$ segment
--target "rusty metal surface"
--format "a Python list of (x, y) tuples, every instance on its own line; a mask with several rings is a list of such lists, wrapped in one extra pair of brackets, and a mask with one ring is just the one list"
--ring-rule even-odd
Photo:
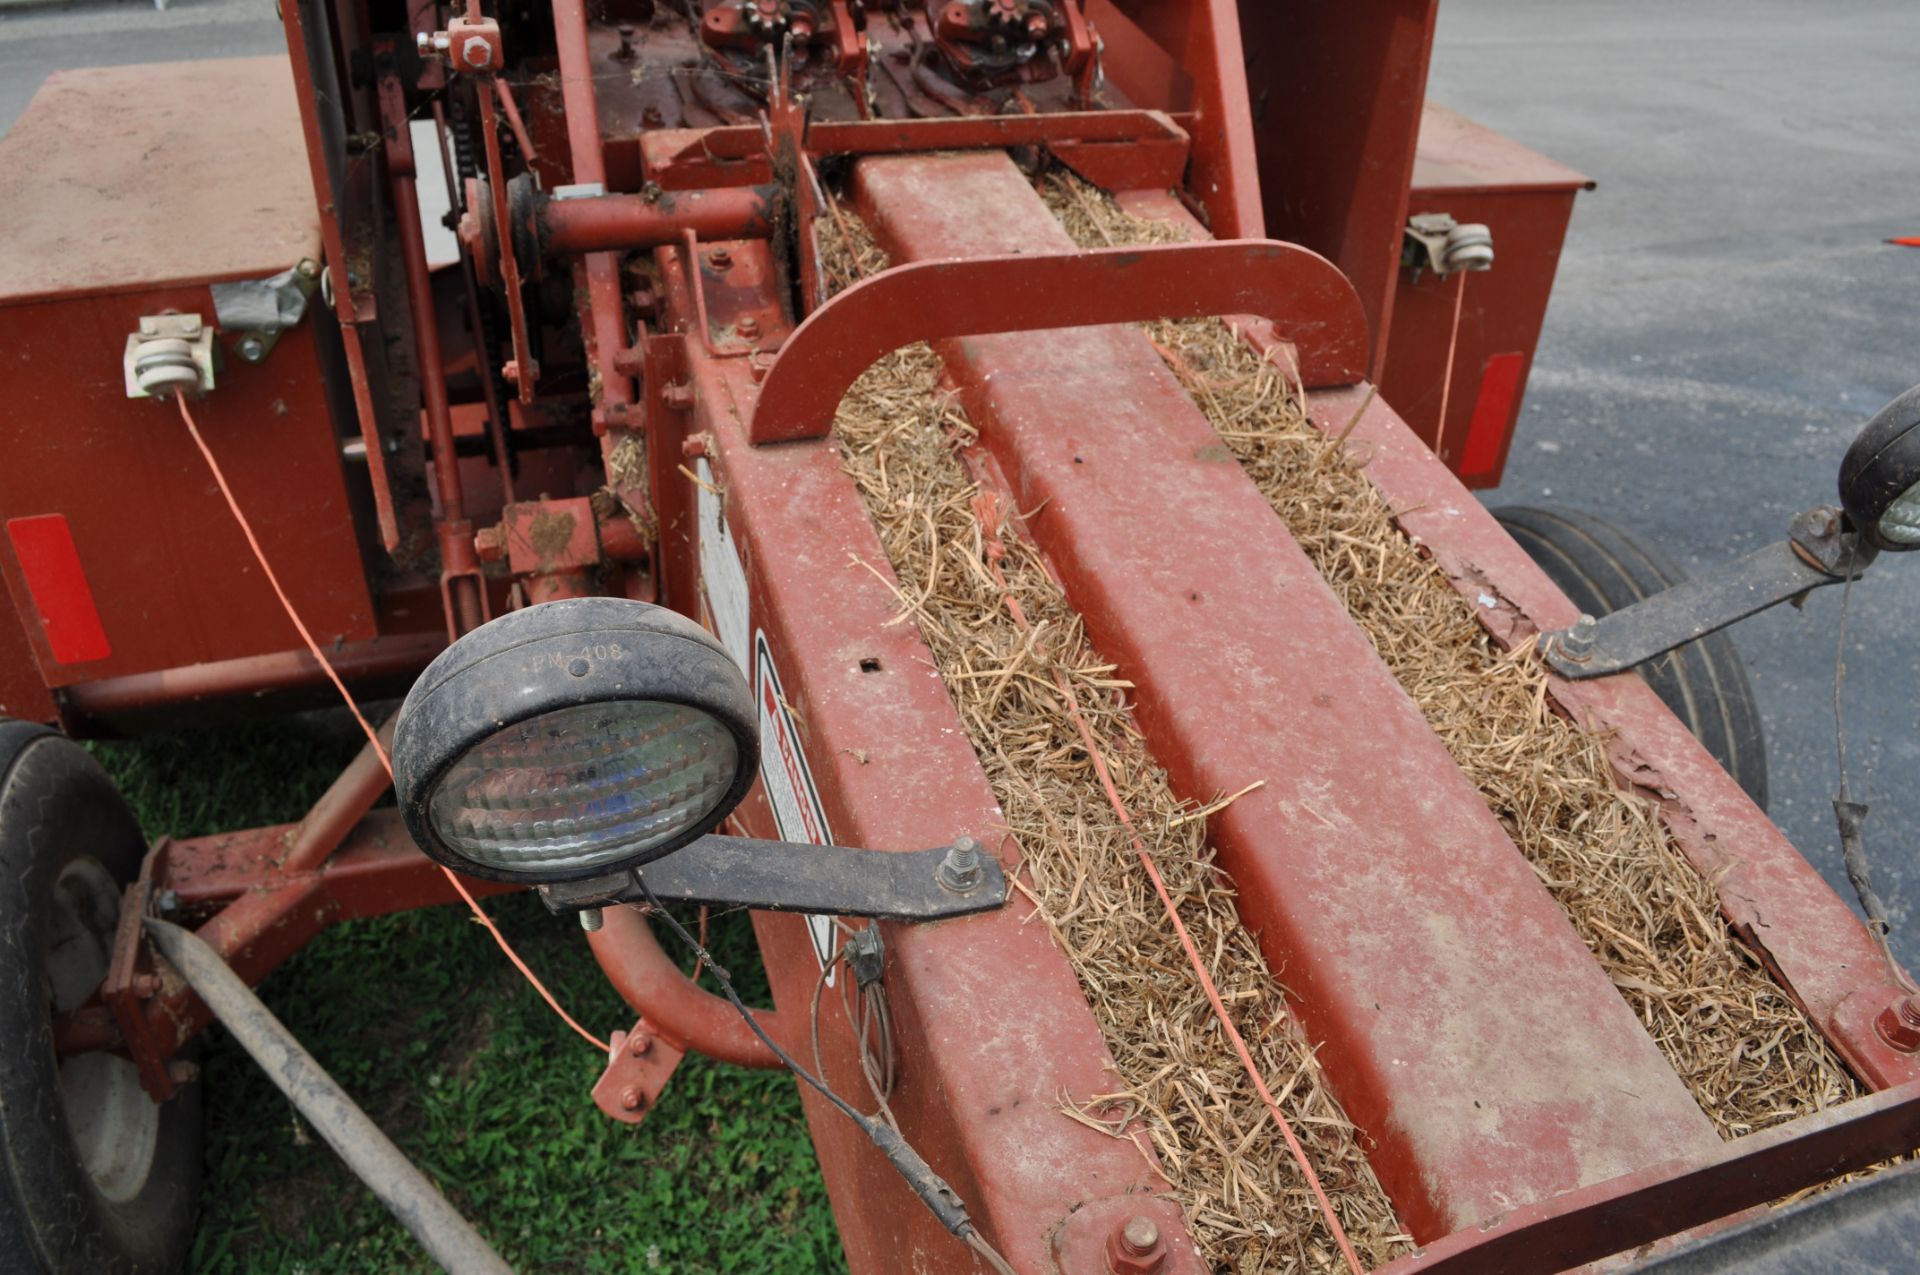
[(0, 303), (273, 275), (319, 253), (319, 225), (291, 76), (284, 56), (60, 71), (53, 74), (0, 144), (0, 226)]
[(1517, 1209), (1431, 1244), (1382, 1268), (1379, 1275), (1546, 1275), (1575, 1268), (1782, 1198), (1840, 1174), (1865, 1169), (1920, 1145), (1920, 1080), (1731, 1141), (1705, 1162), (1676, 1161), (1594, 1185), (1540, 1205)]
[[(1377, 1144), (1372, 1161), (1407, 1227), (1426, 1240), (1511, 1208), (1672, 1158), (1707, 1154), (1718, 1144), (1710, 1125), (1481, 799), (1141, 332), (1112, 328), (948, 343), (944, 350), (965, 404), (1031, 523), (1101, 651), (1136, 685), (1141, 728), (1183, 795), (1202, 801), (1265, 781), (1212, 820), (1215, 844), (1239, 891), (1242, 914), (1285, 981), (1347, 1111)], [(1017, 169), (928, 157), (862, 161), (855, 182), (895, 259), (1071, 246)]]
[[(859, 374), (892, 349), (922, 341), (1160, 319), (1248, 313), (1268, 320), (1278, 338), (1292, 342), (1300, 352), (1299, 375), (1307, 387), (1351, 384), (1364, 376), (1369, 336), (1352, 286), (1326, 259), (1294, 245), (1254, 239), (1081, 251), (1028, 252), (901, 264), (851, 286), (809, 316), (781, 348), (764, 381), (749, 431), (755, 444), (825, 436), (837, 404)], [(941, 171), (952, 175), (1007, 165), (997, 153), (950, 164)]]
[[(1578, 684), (1556, 679), (1552, 695), (1569, 714), (1604, 736), (1621, 785), (1654, 801), (1681, 852), (1718, 887), (1723, 911), (1735, 929), (1781, 980), (1857, 1073), (1877, 1089), (1920, 1078), (1920, 1058), (1891, 1049), (1873, 1027), (1875, 1017), (1905, 995), (1856, 915), (1639, 677), (1627, 673)], [(1391, 410), (1376, 400), (1355, 425), (1350, 441), (1369, 458), (1363, 471), (1397, 510), (1402, 528), (1420, 538), (1495, 639), (1508, 647), (1578, 620), (1577, 610)], [(1332, 433), (1348, 428), (1365, 392), (1347, 389), (1312, 396), (1313, 422)]]
[[(895, 595), (854, 560), (886, 573), (886, 559), (854, 487), (825, 443), (751, 448), (741, 418), (754, 399), (753, 377), (742, 359), (712, 359), (689, 342), (697, 431), (711, 432), (715, 478), (726, 490), (724, 515), (749, 583), (751, 627), (763, 633), (834, 841), (885, 848), (937, 844), (964, 830), (1005, 825), (941, 682), (925, 674), (932, 658), (911, 626), (894, 625)], [(1055, 1229), (1085, 1201), (1165, 1189), (1135, 1146), (1085, 1128), (1059, 1114), (1059, 1105), (1113, 1089), (1112, 1064), (1067, 961), (1023, 906), (923, 928), (884, 926), (889, 955), (885, 984), (899, 1033), (901, 1084), (890, 1102), (911, 1141), (960, 1193), (986, 1234), (1019, 1270), (1050, 1270)], [(938, 1227), (861, 1134), (823, 1103), (807, 1097), (809, 1121), (852, 1269), (858, 1273), (951, 1268), (969, 1261), (957, 1242)], [(781, 1011), (804, 1016), (820, 969), (808, 925), (798, 918), (757, 913), (754, 920)], [(828, 1081), (859, 1088), (859, 1069), (836, 997), (829, 996), (825, 1032)], [(779, 831), (758, 788), (735, 818), (751, 836)], [(1072, 1275), (1104, 1273), (1104, 1251), (1076, 1251), (1060, 1268)], [(690, 307), (681, 282), (670, 292), (673, 312), (686, 321)], [(1005, 841), (988, 847), (1009, 861), (1018, 849)], [(1181, 1259), (1166, 1270), (1198, 1272), (1199, 1262)]]

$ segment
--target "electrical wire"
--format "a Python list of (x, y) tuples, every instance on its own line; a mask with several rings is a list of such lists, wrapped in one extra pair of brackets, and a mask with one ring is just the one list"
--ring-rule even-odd
[(1837, 630), (1833, 707), (1838, 778), (1837, 792), (1832, 801), (1841, 839), (1845, 873), (1868, 921), (1868, 927), (1897, 983), (1911, 993), (1920, 993), (1920, 989), (1892, 953), (1889, 935), (1891, 925), (1886, 908), (1874, 884), (1861, 830), (1870, 807), (1853, 801), (1850, 787), (1842, 694), (1846, 675), (1845, 654), (1846, 632), (1851, 590), (1857, 572), (1854, 561), (1854, 550), (1850, 549), (1845, 568)]
[[(394, 775), (391, 760), (376, 732), (306, 626), (277, 577), (263, 549), (215, 457), (198, 428), (183, 394), (173, 395), (192, 441), (202, 456), (264, 574), (291, 622), (364, 733), (391, 781)], [(443, 874), (477, 919), (484, 926), (508, 959), (564, 1022), (603, 1055), (610, 1047), (610, 1041), (603, 1041), (584, 1028), (562, 1006), (521, 957), (457, 875), (441, 864)]]
[[(630, 874), (644, 896), (651, 913), (660, 917), (672, 932), (711, 971), (720, 990), (752, 1032), (798, 1080), (815, 1090), (868, 1137), (900, 1174), (908, 1187), (919, 1197), (945, 1229), (967, 1243), (1001, 1275), (1018, 1275), (974, 1226), (960, 1197), (927, 1163), (894, 1127), (863, 1114), (818, 1076), (801, 1065), (765, 1031), (755, 1014), (740, 1000), (729, 975), (692, 933), (660, 903), (639, 871)], [(821, 982), (827, 977), (823, 968)]]

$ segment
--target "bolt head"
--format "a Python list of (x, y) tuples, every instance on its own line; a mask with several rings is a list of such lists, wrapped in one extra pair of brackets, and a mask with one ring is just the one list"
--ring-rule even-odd
[(761, 329), (757, 319), (749, 315), (741, 317), (736, 326), (739, 336), (750, 339), (759, 337)]
[(1132, 1215), (1110, 1233), (1107, 1245), (1108, 1267), (1119, 1275), (1152, 1275), (1163, 1267), (1167, 1252), (1156, 1223), (1149, 1216)]
[(637, 1111), (645, 1104), (645, 1094), (636, 1086), (630, 1086), (623, 1090), (620, 1096), (620, 1104), (624, 1110)]
[(1876, 1020), (1876, 1027), (1883, 1040), (1892, 1047), (1904, 1053), (1920, 1052), (1920, 997), (1905, 995), (1883, 1010)]
[(647, 1033), (637, 1031), (629, 1036), (627, 1044), (629, 1053), (636, 1058), (643, 1057), (651, 1051), (653, 1044), (652, 1038)]
[(242, 358), (249, 362), (257, 362), (263, 358), (265, 353), (264, 343), (257, 337), (249, 336), (242, 339), (238, 345), (238, 351)]
[(470, 37), (465, 42), (462, 49), (462, 59), (470, 68), (483, 69), (491, 64), (493, 57), (492, 47), (485, 39), (478, 37)]
[(713, 250), (709, 255), (709, 263), (714, 269), (722, 271), (729, 269), (734, 262), (729, 249), (719, 248)]

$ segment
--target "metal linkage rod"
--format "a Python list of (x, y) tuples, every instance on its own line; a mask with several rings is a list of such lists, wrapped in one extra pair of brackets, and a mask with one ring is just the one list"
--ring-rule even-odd
[(464, 1275), (511, 1275), (512, 1269), (328, 1074), (212, 948), (189, 931), (156, 918), (146, 918), (145, 926), (154, 944), (301, 1113), (444, 1269)]

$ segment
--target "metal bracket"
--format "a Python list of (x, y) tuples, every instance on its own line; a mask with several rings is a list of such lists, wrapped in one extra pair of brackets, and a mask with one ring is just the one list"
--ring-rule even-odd
[(1794, 517), (1789, 539), (1766, 546), (1726, 566), (1688, 580), (1602, 618), (1583, 615), (1576, 625), (1541, 635), (1546, 663), (1565, 678), (1580, 680), (1620, 672), (1789, 599), (1797, 602), (1813, 589), (1859, 577), (1877, 553), (1843, 522), (1839, 509), (1820, 505)]
[(212, 329), (196, 314), (171, 313), (140, 316), (138, 329), (128, 336), (122, 360), (128, 398), (165, 398), (178, 391), (201, 396), (214, 388), (216, 368)]
[(1448, 213), (1426, 213), (1413, 216), (1404, 230), (1403, 263), (1417, 274), (1426, 269), (1443, 278), (1460, 270), (1483, 271), (1490, 269), (1494, 259), (1493, 243), (1490, 228), (1482, 223), (1459, 223)]
[(211, 284), (210, 289), (214, 302), (216, 323), (220, 330), (235, 337), (234, 352), (247, 363), (259, 363), (266, 357), (283, 333), (300, 322), (314, 293), (319, 289), (322, 272), (318, 262), (309, 258), (282, 272), (264, 279)]
[(1000, 863), (970, 838), (959, 838), (954, 844), (916, 852), (892, 852), (709, 835), (638, 869), (585, 880), (538, 886), (543, 901), (556, 913), (647, 901), (647, 891), (661, 901), (749, 907), (763, 910), (866, 917), (915, 922), (953, 918), (998, 909), (1007, 901), (1007, 881)]

